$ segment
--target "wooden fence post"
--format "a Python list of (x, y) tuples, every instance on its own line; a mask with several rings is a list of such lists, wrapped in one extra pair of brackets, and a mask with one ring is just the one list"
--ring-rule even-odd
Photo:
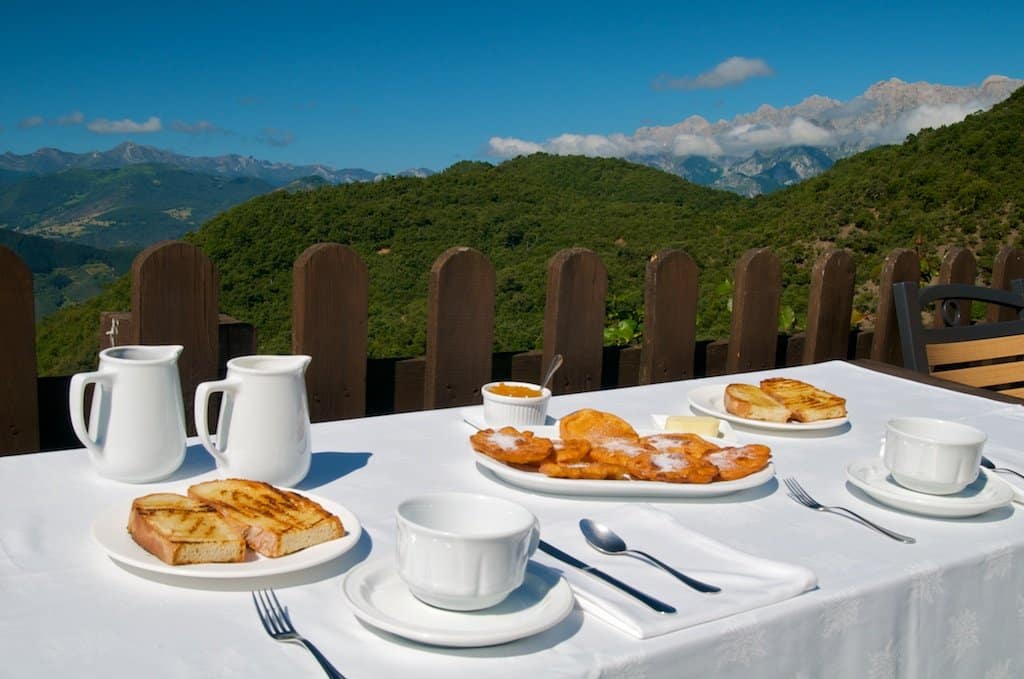
[(217, 379), (218, 343), (218, 276), (213, 264), (198, 247), (184, 242), (162, 242), (149, 247), (136, 257), (131, 269), (132, 344), (179, 344), (185, 347), (178, 361), (187, 426), (190, 433), (194, 432), (193, 403), (195, 388), (200, 382)]
[[(1015, 279), (1024, 278), (1024, 249), (1016, 248), (1009, 246), (1004, 246), (999, 252), (994, 260), (993, 267), (991, 287), (1006, 290), (1011, 290), (1011, 282)], [(987, 321), (992, 322), (1013, 320), (1015, 317), (1011, 308), (988, 305)]]
[[(972, 285), (976, 283), (977, 269), (975, 257), (970, 251), (962, 247), (952, 247), (946, 254), (941, 262), (938, 284), (945, 284), (958, 283)], [(965, 311), (960, 317), (960, 324), (965, 326), (971, 324), (971, 302), (967, 300), (958, 300), (959, 307)], [(941, 313), (935, 313), (932, 322), (933, 327), (940, 328), (945, 326)]]
[(645, 299), (643, 337), (640, 361), (639, 384), (647, 384), (692, 378), (694, 374), (694, 360), (698, 290), (698, 266), (688, 254), (680, 250), (666, 249), (655, 254), (648, 261), (645, 277)]
[(912, 249), (897, 249), (890, 253), (883, 262), (878, 293), (879, 299), (871, 350), (871, 359), (901, 366), (903, 363), (898, 324), (896, 314), (892, 286), (896, 282), (911, 281), (918, 282), (920, 278), (920, 264), (918, 254)]
[(726, 373), (734, 373), (775, 367), (781, 290), (781, 265), (779, 259), (770, 249), (762, 248), (747, 251), (736, 264), (734, 278), (733, 304)]
[(467, 247), (453, 247), (441, 254), (433, 264), (430, 274), (424, 384), (424, 407), (429, 409), (481, 403), (480, 386), (490, 381), (494, 340), (495, 291), (495, 269), (489, 259), (477, 250)]
[(542, 369), (546, 369), (555, 353), (561, 353), (565, 363), (555, 376), (551, 386), (553, 393), (558, 394), (597, 390), (601, 385), (601, 377), (607, 272), (599, 257), (593, 251), (583, 248), (573, 248), (560, 251), (549, 261), (545, 313)]
[(368, 327), (368, 273), (366, 264), (352, 248), (334, 243), (319, 243), (311, 246), (300, 254), (293, 266), (292, 313), (292, 353), (300, 355), (310, 355), (312, 359), (305, 376), (311, 420), (316, 422), (365, 416), (366, 410), (366, 386)]
[(38, 451), (40, 444), (33, 283), (32, 273), (26, 264), (9, 248), (0, 245), (0, 455)]
[(813, 266), (807, 318), (807, 327), (803, 352), (803, 363), (808, 364), (837, 359), (847, 359), (855, 282), (855, 268), (851, 253), (847, 250), (832, 250), (820, 256)]

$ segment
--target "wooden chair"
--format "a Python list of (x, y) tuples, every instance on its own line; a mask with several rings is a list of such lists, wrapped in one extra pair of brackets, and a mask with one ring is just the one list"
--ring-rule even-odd
[[(1020, 291), (1023, 286), (1014, 281), (1014, 292), (962, 284), (931, 285), (921, 290), (915, 281), (894, 283), (892, 287), (900, 334), (904, 366), (912, 370), (971, 386), (995, 390), (1008, 395), (1024, 399), (1024, 295)], [(1008, 321), (970, 324), (971, 305), (975, 300), (1012, 311), (1014, 318)], [(924, 327), (920, 313), (934, 303), (936, 316), (942, 319), (942, 327)]]

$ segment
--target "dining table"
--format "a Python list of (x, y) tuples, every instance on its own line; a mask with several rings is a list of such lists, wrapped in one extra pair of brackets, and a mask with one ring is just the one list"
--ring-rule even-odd
[[(346, 677), (456, 677), (817, 678), (953, 677), (999, 679), (1024, 676), (1024, 520), (1016, 499), (1024, 497), (1024, 481), (1002, 472), (982, 472), (987, 489), (1011, 487), (1015, 500), (973, 515), (945, 516), (941, 497), (920, 511), (884, 501), (850, 481), (853, 464), (877, 464), (888, 420), (903, 415), (959, 421), (987, 433), (984, 454), (999, 465), (1024, 471), (1024, 408), (1021, 403), (958, 390), (856, 362), (831, 361), (812, 365), (554, 396), (547, 411), (555, 419), (586, 407), (616, 414), (642, 432), (658, 430), (667, 415), (692, 415), (690, 395), (735, 382), (755, 384), (764, 377), (794, 377), (846, 398), (847, 419), (827, 429), (764, 429), (756, 423), (731, 422), (730, 440), (770, 447), (772, 467), (760, 483), (725, 494), (564, 490), (566, 485), (520, 484), (482, 463), (468, 441), (479, 425), (479, 406), (421, 411), (312, 424), (312, 469), (296, 490), (344, 508), (359, 524), (359, 536), (335, 557), (262, 572), (240, 569), (237, 576), (204, 577), (116, 557), (96, 530), (102, 516), (126, 522), (133, 498), (223, 477), (197, 440), (190, 437), (185, 462), (169, 479), (145, 484), (118, 483), (96, 473), (84, 448), (0, 458), (0, 676), (163, 677), (318, 677), (324, 673), (302, 647), (274, 642), (262, 627), (250, 592), (272, 588), (297, 629)], [(530, 564), (554, 587), (564, 577), (578, 597), (551, 625), (495, 644), (480, 635), (491, 619), (463, 629), (464, 642), (436, 643), (424, 637), (415, 610), (389, 631), (359, 616), (347, 584), (376, 563), (387, 576), (396, 548), (396, 507), (408, 498), (445, 490), (498, 496), (524, 506), (539, 519), (541, 539), (642, 589), (652, 588), (678, 608), (677, 618), (633, 607), (633, 623), (597, 613), (602, 599), (625, 606), (621, 593), (538, 551)], [(745, 595), (696, 593), (640, 560), (600, 554), (575, 536), (582, 518), (598, 519), (645, 551), (671, 562), (678, 569), (724, 585), (735, 582)], [(793, 478), (821, 504), (844, 506), (916, 542), (901, 543), (844, 517), (813, 511), (790, 498), (784, 479)], [(774, 574), (794, 586), (766, 598), (754, 590)], [(713, 553), (721, 569), (701, 564), (702, 552)]]

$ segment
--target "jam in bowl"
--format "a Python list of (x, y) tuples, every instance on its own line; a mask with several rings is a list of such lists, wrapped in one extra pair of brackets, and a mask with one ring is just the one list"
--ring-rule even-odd
[(510, 381), (491, 382), (482, 387), (484, 418), (488, 426), (492, 427), (529, 425), (537, 426), (546, 424), (548, 403), (551, 396), (551, 390), (532, 383)]

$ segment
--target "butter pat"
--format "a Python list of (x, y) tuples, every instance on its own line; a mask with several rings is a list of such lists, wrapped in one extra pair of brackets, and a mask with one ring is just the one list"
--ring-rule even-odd
[(665, 425), (665, 431), (675, 433), (691, 433), (703, 436), (717, 437), (720, 433), (720, 422), (717, 418), (706, 416), (673, 415), (667, 417)]

